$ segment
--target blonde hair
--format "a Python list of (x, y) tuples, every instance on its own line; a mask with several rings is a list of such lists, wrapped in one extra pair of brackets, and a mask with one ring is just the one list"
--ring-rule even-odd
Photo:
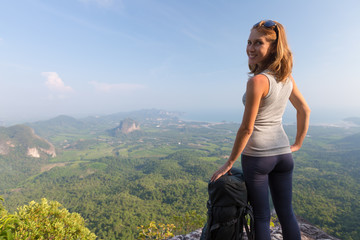
[(264, 20), (253, 26), (252, 30), (255, 29), (260, 33), (264, 34), (266, 39), (270, 42), (275, 51), (272, 52), (267, 59), (262, 62), (261, 66), (257, 64), (251, 65), (249, 64), (250, 73), (255, 75), (260, 73), (267, 69), (273, 74), (278, 81), (285, 81), (290, 75), (292, 71), (293, 63), (293, 59), (292, 54), (289, 48), (286, 36), (284, 27), (280, 23), (273, 21), (276, 25), (269, 27), (264, 27), (265, 20)]

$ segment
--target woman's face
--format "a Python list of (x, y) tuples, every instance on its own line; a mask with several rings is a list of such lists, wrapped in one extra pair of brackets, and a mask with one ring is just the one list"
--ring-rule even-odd
[(249, 37), (246, 51), (248, 56), (248, 62), (251, 66), (256, 64), (261, 65), (261, 64), (270, 54), (272, 50), (271, 42), (267, 41), (264, 34), (260, 33), (256, 29), (252, 29)]

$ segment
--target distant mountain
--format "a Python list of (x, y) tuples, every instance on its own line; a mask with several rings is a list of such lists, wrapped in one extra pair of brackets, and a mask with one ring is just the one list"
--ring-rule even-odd
[(92, 116), (83, 119), (81, 120), (89, 124), (95, 124), (93, 125), (104, 124), (112, 124), (117, 123), (122, 120), (128, 118), (133, 119), (138, 122), (140, 123), (152, 121), (169, 121), (178, 120), (182, 113), (156, 109), (145, 109), (143, 110), (127, 112), (120, 112), (118, 113), (101, 116), (95, 116), (97, 117)]
[(17, 125), (10, 127), (0, 127), (0, 155), (6, 156), (10, 155), (14, 155), (26, 157), (32, 157), (36, 158), (45, 157), (55, 157), (56, 155), (55, 148), (51, 143), (35, 134), (33, 129), (28, 126), (22, 125)]
[(33, 129), (28, 126), (22, 125), (17, 125), (9, 127), (0, 127), (0, 188), (3, 192), (6, 189), (17, 189), (19, 183), (20, 183), (29, 177), (41, 172), (41, 167), (48, 163), (49, 159), (56, 156), (55, 147), (51, 143), (35, 134)]
[(120, 135), (123, 134), (128, 134), (132, 132), (140, 130), (140, 126), (139, 123), (132, 119), (128, 118), (127, 118), (120, 122), (119, 126), (110, 130), (109, 131), (110, 135), (115, 137)]
[(64, 115), (60, 115), (60, 116), (44, 121), (40, 121), (32, 123), (25, 124), (33, 128), (38, 135), (48, 138), (48, 137), (53, 136), (60, 133), (67, 133), (78, 132), (79, 130), (86, 129), (88, 125), (84, 122), (80, 120), (78, 120), (72, 117)]
[[(125, 138), (131, 137), (126, 134), (134, 130), (138, 129), (139, 125), (148, 126), (154, 126), (164, 123), (178, 122), (181, 113), (155, 109), (146, 109), (148, 110), (143, 110), (128, 112), (124, 112), (101, 116), (90, 116), (85, 118), (77, 119), (70, 116), (62, 115), (56, 117), (48, 120), (29, 123), (24, 124), (34, 129), (36, 134), (50, 141), (58, 148), (63, 148), (65, 145), (72, 144), (76, 141), (78, 141), (89, 136), (102, 135), (109, 135), (119, 137), (120, 132)], [(133, 130), (125, 130), (128, 128), (127, 123), (121, 127), (119, 124), (126, 119), (132, 119), (137, 123), (133, 126), (129, 128)], [(134, 133), (130, 135), (134, 138)], [(140, 132), (135, 135), (139, 136)]]
[(181, 112), (175, 112), (163, 110), (155, 109), (145, 109), (143, 110), (135, 111), (124, 113), (119, 113), (108, 115), (108, 117), (117, 118), (130, 118), (138, 121), (142, 121), (147, 120), (147, 121), (156, 120), (176, 120), (181, 116)]

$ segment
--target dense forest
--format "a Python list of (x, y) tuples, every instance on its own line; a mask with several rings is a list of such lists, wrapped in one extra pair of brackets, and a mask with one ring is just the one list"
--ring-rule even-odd
[[(138, 226), (148, 224), (152, 221), (160, 223), (172, 223), (178, 227), (177, 233), (185, 233), (203, 225), (206, 217), (207, 183), (210, 176), (225, 160), (230, 153), (233, 142), (239, 123), (218, 123), (186, 122), (179, 120), (175, 113), (154, 111), (139, 112), (78, 120), (70, 117), (62, 116), (52, 120), (27, 124), (39, 135), (55, 145), (57, 157), (43, 155), (39, 158), (28, 157), (21, 148), (13, 147), (9, 153), (0, 155), (1, 172), (0, 179), (0, 194), (5, 198), (5, 206), (10, 212), (33, 200), (38, 201), (42, 198), (58, 201), (71, 212), (78, 212), (86, 221), (86, 226), (101, 239), (136, 239), (139, 233)], [(348, 128), (321, 126), (311, 126), (308, 136), (302, 150), (294, 155), (296, 166), (294, 177), (294, 207), (297, 214), (332, 235), (345, 240), (360, 239), (360, 189), (359, 163), (360, 145), (360, 128), (355, 126)], [(141, 128), (128, 134), (110, 134), (109, 130), (116, 128), (124, 118), (133, 118)], [(18, 135), (9, 133), (9, 128), (3, 128), (0, 132), (3, 136), (14, 142)], [(285, 130), (293, 140), (297, 126), (289, 125)], [(184, 226), (183, 219), (191, 215), (194, 219), (192, 227)], [(35, 137), (30, 134), (20, 137), (30, 140)]]

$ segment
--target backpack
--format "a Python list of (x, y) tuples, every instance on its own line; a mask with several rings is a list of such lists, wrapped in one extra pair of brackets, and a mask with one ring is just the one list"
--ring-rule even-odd
[[(254, 240), (254, 220), (251, 206), (248, 203), (247, 192), (242, 170), (234, 168), (214, 182), (209, 182), (208, 187), (209, 200), (207, 202), (207, 206), (208, 210), (207, 215), (207, 222), (204, 226), (200, 240), (240, 240), (245, 236), (243, 229), (245, 228), (248, 239), (250, 240)], [(248, 225), (249, 222), (250, 228)]]

